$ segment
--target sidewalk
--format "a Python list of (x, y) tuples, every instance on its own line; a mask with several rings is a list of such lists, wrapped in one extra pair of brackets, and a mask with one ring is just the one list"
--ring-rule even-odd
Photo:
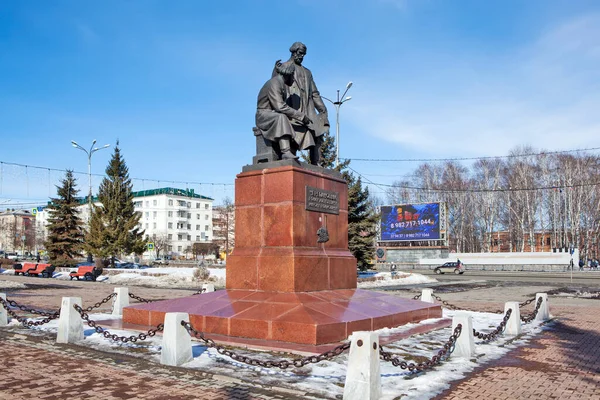
[(492, 400), (499, 399), (551, 399), (572, 400), (600, 399), (600, 307), (552, 307), (551, 312), (557, 319), (549, 324), (546, 331), (527, 345), (511, 352), (492, 365), (479, 367), (466, 379), (454, 383), (451, 388), (438, 395), (435, 399), (463, 400), (478, 399)]
[(88, 399), (162, 399), (185, 400), (189, 399), (230, 400), (306, 399), (311, 397), (299, 392), (289, 391), (282, 388), (264, 387), (239, 380), (235, 378), (180, 368), (165, 366), (127, 355), (103, 352), (78, 346), (56, 344), (50, 337), (25, 335), (6, 330), (0, 330), (0, 359), (2, 363), (0, 370), (0, 399), (45, 399), (50, 400), (67, 399), (71, 400)]

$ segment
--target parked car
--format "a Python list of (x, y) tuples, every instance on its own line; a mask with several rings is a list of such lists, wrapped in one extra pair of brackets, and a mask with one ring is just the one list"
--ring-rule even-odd
[(449, 273), (452, 272), (456, 274), (463, 274), (465, 270), (465, 266), (459, 261), (455, 262), (447, 262), (442, 265), (435, 268), (434, 271), (435, 274), (443, 274), (447, 272)]
[(151, 268), (147, 265), (144, 265), (136, 263), (128, 262), (121, 262), (123, 263), (115, 264), (115, 268), (126, 269), (142, 269)]
[(168, 265), (169, 263), (170, 262), (166, 259), (162, 258), (155, 258), (152, 262), (152, 264), (163, 265)]

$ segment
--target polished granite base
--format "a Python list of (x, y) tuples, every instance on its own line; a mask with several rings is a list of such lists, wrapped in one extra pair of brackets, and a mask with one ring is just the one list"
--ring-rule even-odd
[(129, 306), (123, 309), (123, 323), (148, 326), (155, 326), (163, 322), (165, 313), (170, 312), (184, 312), (190, 314), (190, 321), (194, 328), (209, 334), (222, 335), (233, 338), (244, 338), (301, 344), (316, 346), (343, 341), (354, 331), (367, 331), (390, 327), (396, 327), (407, 323), (442, 317), (442, 311), (439, 305), (401, 298), (383, 293), (358, 289), (342, 289), (310, 292), (285, 293), (281, 292), (265, 292), (250, 290), (224, 290), (182, 298)]

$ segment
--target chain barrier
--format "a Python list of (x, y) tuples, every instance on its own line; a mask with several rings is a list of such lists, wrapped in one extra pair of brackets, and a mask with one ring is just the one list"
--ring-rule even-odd
[(442, 348), (430, 359), (424, 362), (416, 364), (412, 362), (408, 363), (399, 359), (398, 357), (394, 357), (392, 353), (385, 351), (381, 345), (379, 351), (381, 359), (391, 362), (393, 366), (398, 366), (402, 369), (407, 369), (412, 372), (416, 371), (418, 372), (429, 369), (438, 364), (449, 356), (454, 350), (454, 346), (457, 339), (460, 335), (462, 331), (462, 324), (458, 324), (455, 328), (452, 334)]
[[(36, 310), (30, 309), (24, 306), (19, 306), (16, 302), (9, 300), (5, 300), (0, 297), (0, 302), (10, 316), (15, 319), (25, 327), (29, 328), (33, 326), (39, 326), (47, 323), (59, 317), (60, 315), (60, 310), (52, 314)], [(39, 315), (45, 316), (45, 318), (39, 321), (32, 321), (18, 315), (13, 310), (9, 308), (9, 304), (10, 306), (17, 307), (21, 310)]]
[(92, 309), (98, 308), (102, 305), (110, 300), (117, 295), (117, 293), (113, 293), (111, 294), (102, 300), (96, 303), (92, 306), (90, 306), (84, 309), (84, 311), (88, 312), (94, 310)]
[(203, 288), (199, 290), (196, 292), (192, 294), (194, 295), (198, 295), (203, 293), (206, 292), (206, 288)]
[(470, 309), (469, 308), (456, 306), (447, 302), (440, 297), (434, 294), (431, 295), (435, 298), (435, 299), (439, 301), (446, 307), (451, 310), (462, 310), (476, 312), (487, 312), (497, 314), (503, 314), (504, 312), (503, 310), (489, 311), (485, 311)]
[(534, 297), (532, 298), (531, 298), (521, 303), (519, 303), (519, 308), (521, 308), (530, 304), (535, 301), (535, 297)]
[(131, 293), (129, 293), (129, 297), (134, 299), (140, 301), (140, 302), (149, 303), (156, 301), (157, 300), (146, 299), (139, 296), (135, 295)]
[(29, 313), (43, 316), (47, 317), (58, 316), (60, 313), (60, 309), (54, 312), (49, 312), (41, 311), (30, 308), (26, 306), (20, 305), (16, 302), (7, 298), (5, 304), (4, 300), (2, 303), (6, 306), (4, 307), (8, 310), (6, 303), (12, 307), (18, 308), (20, 310)]
[(89, 316), (85, 310), (76, 304), (73, 306), (80, 315), (83, 320), (98, 333), (103, 335), (105, 337), (117, 342), (127, 343), (128, 342), (136, 342), (139, 340), (145, 340), (149, 337), (155, 336), (156, 332), (163, 331), (165, 325), (160, 324), (155, 328), (150, 329), (145, 333), (141, 333), (137, 336), (133, 335), (129, 336), (119, 336), (115, 334), (111, 334), (108, 330), (100, 326), (94, 321), (89, 319)]
[(413, 300), (417, 300), (421, 298), (422, 296), (421, 292), (420, 294), (418, 294), (413, 297)]
[(495, 330), (489, 333), (485, 333), (479, 332), (473, 329), (473, 335), (478, 338), (482, 339), (485, 341), (489, 341), (495, 338), (499, 334), (504, 331), (507, 323), (512, 313), (512, 309), (509, 308), (506, 312), (501, 323), (497, 326)]
[(534, 310), (529, 316), (525, 317), (521, 316), (521, 321), (524, 323), (528, 323), (534, 320), (540, 308), (544, 298), (540, 297), (537, 302)]
[(201, 340), (210, 348), (215, 348), (218, 353), (227, 356), (234, 360), (253, 366), (260, 366), (266, 368), (277, 367), (281, 369), (285, 369), (291, 366), (299, 368), (311, 363), (315, 364), (325, 360), (328, 360), (338, 356), (350, 348), (350, 343), (348, 342), (341, 344), (333, 349), (314, 356), (310, 356), (299, 359), (290, 360), (284, 359), (280, 359), (276, 361), (265, 361), (237, 354), (221, 345), (216, 344), (212, 339), (206, 338), (202, 332), (195, 330), (190, 322), (182, 321), (181, 324), (191, 336)]

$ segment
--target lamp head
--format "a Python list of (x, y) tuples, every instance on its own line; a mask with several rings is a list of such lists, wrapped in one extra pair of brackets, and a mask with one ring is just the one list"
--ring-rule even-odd
[(351, 80), (346, 86), (346, 90), (350, 89), (352, 87), (353, 83)]
[(344, 100), (345, 101), (351, 100), (353, 98), (351, 96), (347, 96)]

